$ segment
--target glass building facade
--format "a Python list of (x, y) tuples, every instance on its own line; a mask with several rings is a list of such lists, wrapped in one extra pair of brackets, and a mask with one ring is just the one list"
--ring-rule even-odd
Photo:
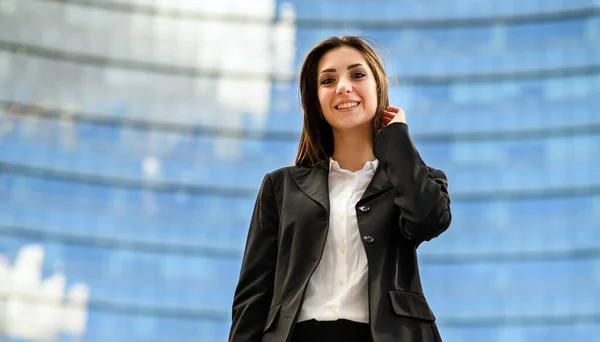
[(453, 224), (444, 235), (419, 247), (422, 281), (444, 341), (527, 342), (600, 342), (600, 2), (592, 0), (420, 1), (257, 0), (253, 1), (97, 0), (0, 0), (0, 341), (226, 341), (231, 317), (231, 304), (252, 209), (263, 174), (293, 162), (302, 125), (296, 78), (304, 55), (319, 41), (333, 35), (366, 35), (380, 41), (390, 80), (390, 103), (405, 110), (415, 143), (427, 163), (446, 172), (451, 186)]

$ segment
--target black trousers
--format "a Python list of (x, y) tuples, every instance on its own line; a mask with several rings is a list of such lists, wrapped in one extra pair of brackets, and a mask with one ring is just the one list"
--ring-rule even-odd
[(347, 342), (371, 342), (372, 340), (368, 324), (351, 321), (342, 319), (334, 321), (318, 321), (314, 320), (304, 321), (296, 324), (291, 341), (294, 342), (336, 342), (340, 341)]

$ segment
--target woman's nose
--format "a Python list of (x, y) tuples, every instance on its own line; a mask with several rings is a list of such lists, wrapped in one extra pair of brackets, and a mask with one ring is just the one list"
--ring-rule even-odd
[(338, 84), (337, 93), (339, 94), (348, 93), (352, 91), (352, 86), (348, 80), (340, 80)]

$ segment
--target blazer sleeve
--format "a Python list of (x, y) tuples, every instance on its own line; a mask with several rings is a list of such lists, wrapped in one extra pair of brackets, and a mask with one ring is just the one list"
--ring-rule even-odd
[(409, 134), (408, 126), (404, 123), (392, 123), (379, 131), (374, 140), (374, 154), (377, 158), (396, 189), (395, 204), (400, 210), (399, 225), (403, 236), (411, 241), (417, 246), (424, 241), (428, 241), (438, 236), (448, 228), (451, 222), (450, 199), (448, 191), (448, 181), (444, 172), (427, 166), (421, 158)]
[(234, 295), (232, 310), (232, 323), (228, 342), (261, 342), (263, 329), (272, 299), (274, 284), (274, 276), (277, 256), (278, 226), (279, 216), (270, 176), (267, 174), (264, 178), (256, 201), (250, 224), (238, 282)]

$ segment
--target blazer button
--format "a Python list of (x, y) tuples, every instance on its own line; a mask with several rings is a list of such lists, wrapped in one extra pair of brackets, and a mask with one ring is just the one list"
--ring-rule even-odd
[(362, 212), (365, 213), (369, 211), (370, 209), (369, 207), (365, 205), (361, 205), (358, 209)]
[(363, 236), (363, 238), (362, 238), (364, 242), (369, 243), (369, 244), (374, 242), (374, 238), (371, 236), (366, 235), (368, 236)]

